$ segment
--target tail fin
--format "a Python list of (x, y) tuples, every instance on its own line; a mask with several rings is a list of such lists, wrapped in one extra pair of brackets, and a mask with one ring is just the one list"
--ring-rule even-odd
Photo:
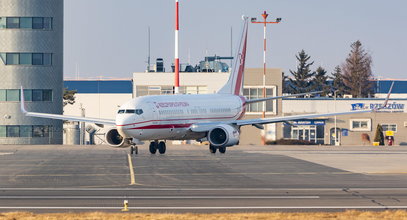
[[(245, 65), (246, 51), (247, 46), (248, 26), (248, 18), (245, 17), (245, 18), (242, 36), (238, 52), (238, 56), (236, 56), (235, 64), (233, 70), (233, 72), (231, 73), (227, 82), (217, 93), (220, 94), (227, 94), (242, 95), (243, 91), (243, 82)], [(239, 67), (237, 68), (238, 63)]]

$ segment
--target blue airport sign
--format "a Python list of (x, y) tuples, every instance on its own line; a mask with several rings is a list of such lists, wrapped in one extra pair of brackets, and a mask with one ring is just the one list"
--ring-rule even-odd
[(301, 125), (325, 125), (325, 120), (300, 120), (298, 121), (291, 121), (288, 123), (284, 123), (290, 125), (296, 125), (294, 126)]
[(386, 106), (382, 106), (384, 105), (380, 103), (373, 103), (369, 104), (361, 103), (357, 103), (351, 104), (352, 110), (360, 110), (377, 109), (381, 109), (378, 111), (385, 112), (404, 112), (405, 106), (405, 104), (394, 102), (389, 102)]

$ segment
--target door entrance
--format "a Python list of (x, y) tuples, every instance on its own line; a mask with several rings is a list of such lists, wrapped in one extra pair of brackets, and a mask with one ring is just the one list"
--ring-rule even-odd
[(292, 133), (291, 135), (292, 139), (303, 140), (313, 142), (315, 143), (316, 141), (316, 126), (314, 125), (310, 125), (312, 126), (293, 126), (291, 131)]
[[(330, 131), (330, 145), (338, 145), (340, 144), (341, 136), (341, 130), (340, 128), (336, 128), (336, 135), (335, 132), (335, 128), (331, 128)], [(335, 140), (336, 137), (336, 142)]]

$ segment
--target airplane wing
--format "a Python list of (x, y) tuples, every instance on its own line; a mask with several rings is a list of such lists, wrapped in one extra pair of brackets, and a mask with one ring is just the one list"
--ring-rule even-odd
[(256, 125), (274, 123), (288, 121), (306, 119), (323, 117), (339, 115), (357, 114), (364, 113), (370, 113), (374, 111), (375, 110), (360, 110), (356, 111), (340, 112), (312, 114), (298, 115), (287, 116), (268, 118), (249, 119), (243, 120), (238, 120), (234, 123), (239, 126), (250, 125)]
[(65, 120), (83, 122), (93, 123), (97, 124), (106, 125), (116, 125), (115, 120), (111, 119), (105, 119), (91, 118), (75, 116), (69, 116), (54, 114), (45, 113), (29, 112), (25, 109), (25, 106), (23, 89), (21, 86), (21, 110), (24, 115), (32, 117), (46, 118), (51, 119)]
[(289, 121), (314, 118), (331, 116), (340, 115), (347, 115), (352, 114), (369, 113), (374, 112), (386, 107), (392, 91), (394, 85), (394, 81), (390, 88), (386, 98), (383, 104), (378, 109), (361, 110), (342, 112), (325, 113), (311, 114), (297, 115), (287, 116), (268, 118), (262, 118), (252, 119), (238, 120), (224, 121), (214, 122), (202, 123), (198, 123), (191, 125), (190, 130), (194, 132), (205, 132), (209, 131), (217, 126), (221, 124), (229, 124), (233, 125), (240, 126), (252, 125), (258, 128), (263, 129), (263, 124), (275, 123)]
[(370, 113), (375, 111), (371, 109), (369, 110), (362, 110), (343, 112), (324, 113), (312, 114), (297, 115), (287, 116), (268, 118), (248, 119), (242, 120), (220, 121), (218, 122), (198, 123), (191, 125), (190, 129), (194, 132), (204, 132), (208, 131), (221, 124), (231, 124), (235, 125), (240, 126), (252, 125), (261, 129), (263, 128), (261, 124), (266, 124), (282, 122), (289, 121), (307, 119), (323, 117), (339, 115), (357, 114), (364, 113)]
[(315, 91), (317, 92), (312, 92), (296, 94), (280, 96), (269, 97), (265, 98), (256, 99), (246, 100), (247, 105), (248, 104), (252, 103), (261, 102), (265, 101), (278, 99), (290, 97), (295, 97), (309, 95), (314, 94), (318, 94), (323, 92), (321, 91)]

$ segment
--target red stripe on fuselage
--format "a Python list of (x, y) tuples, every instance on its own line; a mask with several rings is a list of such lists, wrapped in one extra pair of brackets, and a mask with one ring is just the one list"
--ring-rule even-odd
[(162, 125), (151, 125), (140, 127), (134, 128), (130, 128), (127, 130), (144, 129), (160, 129), (177, 128), (187, 128), (191, 126), (193, 124), (166, 124)]

